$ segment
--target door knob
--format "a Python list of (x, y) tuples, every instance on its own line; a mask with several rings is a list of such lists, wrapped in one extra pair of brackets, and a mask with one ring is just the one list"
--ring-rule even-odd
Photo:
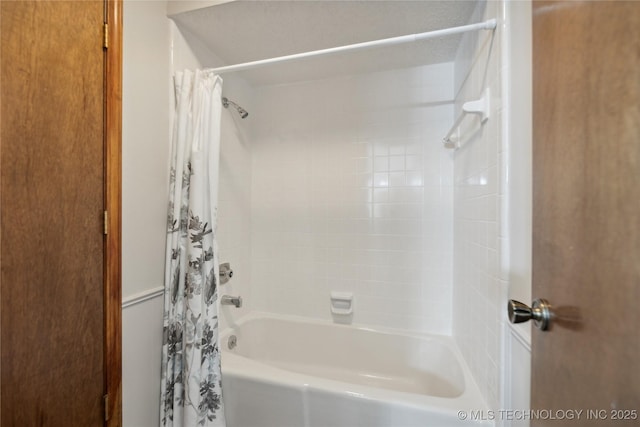
[(521, 323), (534, 319), (534, 325), (539, 329), (544, 331), (549, 329), (552, 315), (551, 308), (547, 300), (543, 299), (535, 299), (531, 308), (525, 304), (515, 300), (508, 300), (508, 315), (511, 323)]

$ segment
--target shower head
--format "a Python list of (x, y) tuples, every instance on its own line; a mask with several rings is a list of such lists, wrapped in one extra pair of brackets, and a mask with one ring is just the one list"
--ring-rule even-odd
[(224, 97), (222, 99), (222, 105), (226, 108), (228, 108), (230, 104), (234, 107), (242, 119), (246, 118), (247, 117), (249, 113), (243, 108), (237, 104), (232, 101), (228, 100), (228, 98)]

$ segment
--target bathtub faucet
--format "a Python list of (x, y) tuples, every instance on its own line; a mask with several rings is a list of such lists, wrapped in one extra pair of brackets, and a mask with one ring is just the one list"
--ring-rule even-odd
[(242, 297), (238, 296), (236, 297), (227, 295), (223, 295), (221, 298), (221, 305), (233, 305), (237, 308), (240, 308), (242, 305)]

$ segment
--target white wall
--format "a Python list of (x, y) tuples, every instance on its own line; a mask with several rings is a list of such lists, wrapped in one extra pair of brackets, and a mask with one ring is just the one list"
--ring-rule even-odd
[[(170, 88), (171, 42), (169, 21), (166, 17), (166, 1), (125, 1), (123, 13), (124, 25), (123, 85), (123, 300), (131, 303), (138, 297), (163, 286), (170, 133)], [(159, 424), (160, 367), (162, 338), (162, 296), (157, 296), (144, 302), (127, 306), (123, 310), (123, 424), (127, 427), (146, 427)]]
[[(469, 119), (463, 127), (464, 138), (455, 154), (454, 297), (457, 305), (454, 309), (454, 335), (491, 409), (529, 409), (530, 353), (530, 325), (511, 326), (506, 319), (506, 296), (529, 303), (531, 298), (531, 9), (530, 2), (507, 2), (481, 2), (472, 21), (498, 18), (498, 26), (494, 36), (486, 32), (466, 34), (456, 59), (456, 105), (478, 98), (486, 87), (491, 91), (491, 117), (482, 127), (477, 118)], [(498, 419), (498, 425), (510, 425), (507, 421)]]
[(180, 13), (196, 10), (202, 8), (213, 6), (226, 3), (234, 0), (166, 0), (167, 6), (167, 15), (170, 16)]
[[(199, 61), (172, 21), (167, 18), (167, 1), (124, 1), (123, 106), (123, 404), (123, 424), (127, 427), (146, 427), (159, 424), (159, 416), (163, 289), (171, 123), (173, 97), (171, 76), (175, 70), (200, 68)], [(231, 261), (235, 271), (234, 279), (228, 292), (240, 291), (250, 279), (249, 258), (250, 252), (249, 233), (250, 161), (246, 131), (233, 123), (238, 118), (223, 110), (220, 197), (219, 215), (225, 226), (218, 229), (221, 261)], [(225, 80), (223, 93), (251, 110), (250, 93), (244, 81), (232, 77)]]
[[(251, 139), (249, 133), (256, 116), (253, 107), (253, 88), (237, 75), (226, 73), (223, 77), (223, 96), (243, 107), (249, 112), (249, 117), (242, 120), (233, 108), (222, 109), (218, 209), (218, 220), (216, 232), (220, 263), (229, 262), (233, 271), (233, 279), (218, 288), (218, 295), (240, 295), (243, 299), (243, 306), (240, 310), (230, 306), (219, 306), (220, 330), (224, 329), (252, 308), (251, 285), (251, 187), (252, 174)], [(224, 65), (219, 58), (197, 39), (183, 35), (175, 24), (171, 21), (172, 39), (172, 73), (179, 70), (202, 68), (204, 62), (217, 66)], [(174, 1), (166, 3), (170, 13), (191, 3), (194, 8), (202, 7), (204, 3), (187, 1), (183, 3)], [(226, 2), (221, 0), (216, 3)]]
[(256, 88), (252, 145), (252, 305), (257, 310), (331, 320), (329, 295), (331, 290), (353, 292), (355, 297), (354, 323), (446, 334), (451, 332), (452, 178), (451, 159), (440, 142), (452, 119), (453, 79), (452, 63), (295, 84)]
[(166, 5), (164, 1), (124, 1), (123, 114), (123, 296), (127, 298), (154, 287), (162, 286), (165, 237), (163, 231), (166, 227), (166, 215), (170, 134), (170, 80), (170, 42), (169, 21), (166, 17)]
[(257, 115), (252, 102), (253, 98), (252, 89), (239, 77), (228, 75), (223, 75), (223, 95), (240, 105), (249, 112), (249, 116), (243, 120), (232, 108), (222, 110), (219, 186), (219, 198), (217, 234), (220, 262), (230, 262), (234, 277), (226, 285), (219, 285), (218, 296), (226, 295), (241, 296), (243, 300), (243, 307), (239, 309), (232, 306), (219, 306), (219, 315), (222, 329), (251, 309), (253, 305), (252, 291), (251, 246), (251, 234), (252, 156), (250, 130)]
[(468, 117), (461, 128), (463, 137), (459, 149), (454, 152), (454, 209), (455, 213), (454, 234), (454, 312), (453, 333), (490, 408), (495, 410), (500, 409), (501, 345), (504, 295), (507, 281), (501, 270), (501, 263), (508, 254), (507, 230), (503, 228), (506, 220), (501, 208), (505, 200), (504, 153), (502, 127), (504, 109), (502, 103), (501, 60), (502, 38), (502, 4), (498, 2), (479, 3), (471, 22), (495, 18), (500, 22), (494, 33), (486, 31), (465, 34), (456, 58), (456, 103), (459, 108), (463, 102), (478, 99), (486, 87), (491, 91), (490, 119), (483, 126), (477, 117)]
[[(532, 68), (532, 9), (530, 1), (505, 3), (505, 15), (507, 19), (505, 45), (503, 52), (504, 68), (505, 107), (508, 114), (505, 123), (504, 133), (507, 137), (508, 156), (507, 167), (510, 172), (507, 179), (508, 197), (508, 210), (509, 256), (505, 275), (509, 280), (508, 297), (528, 304), (532, 302), (531, 282), (532, 278)], [(504, 351), (503, 408), (528, 409), (530, 405), (531, 353), (531, 322), (515, 325), (504, 321)], [(514, 426), (524, 427), (530, 424), (525, 420), (510, 423)]]

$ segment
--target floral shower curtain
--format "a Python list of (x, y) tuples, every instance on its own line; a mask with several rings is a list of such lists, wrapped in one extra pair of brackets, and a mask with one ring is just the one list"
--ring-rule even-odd
[(172, 164), (170, 172), (170, 195), (167, 225), (168, 231), (166, 252), (161, 394), (161, 425), (174, 427), (225, 426), (225, 421), (222, 398), (220, 356), (218, 344), (218, 317), (217, 308), (218, 258), (215, 234), (217, 205), (222, 79), (212, 73), (200, 70), (179, 72), (174, 77), (176, 109), (172, 146)]

